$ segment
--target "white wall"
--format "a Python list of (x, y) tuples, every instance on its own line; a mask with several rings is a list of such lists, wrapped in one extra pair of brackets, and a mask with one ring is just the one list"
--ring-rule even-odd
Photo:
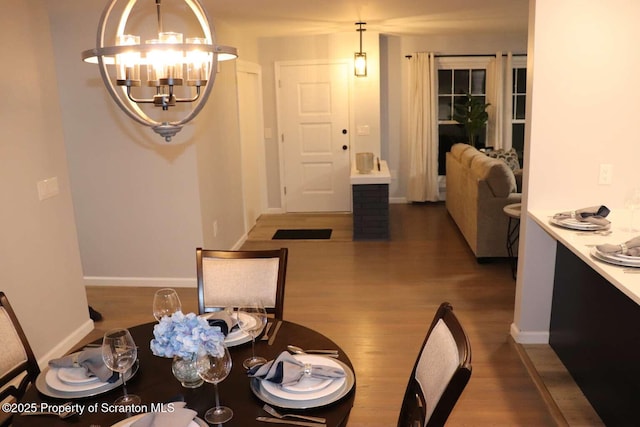
[[(51, 22), (63, 124), (84, 274), (89, 283), (122, 284), (163, 284), (195, 286), (195, 248), (199, 246), (226, 249), (233, 247), (244, 236), (240, 180), (240, 162), (235, 62), (221, 64), (209, 101), (198, 117), (173, 138), (173, 142), (168, 146), (161, 137), (127, 117), (108, 96), (95, 65), (82, 63), (79, 52), (95, 46), (96, 30), (105, 2), (90, 2), (78, 0), (60, 0), (48, 3)], [(216, 29), (218, 43), (238, 47), (239, 52), (255, 53), (255, 46), (220, 22)], [(213, 238), (213, 220), (218, 220), (219, 234)], [(165, 29), (174, 20), (165, 19)]]
[[(0, 105), (0, 196), (1, 200), (0, 221), (0, 289), (5, 292), (14, 308), (37, 357), (44, 363), (51, 357), (60, 355), (92, 329), (93, 323), (89, 320), (78, 246), (64, 146), (64, 139), (48, 18), (43, 0), (25, 0), (14, 2), (4, 2), (0, 20), (0, 56), (5, 64), (11, 64), (12, 77), (0, 80), (0, 88), (4, 101)], [(39, 201), (36, 182), (57, 176), (59, 188), (58, 196)]]
[[(613, 210), (623, 207), (625, 194), (633, 187), (638, 185), (637, 160), (640, 156), (640, 147), (633, 127), (640, 113), (640, 104), (634, 101), (637, 90), (637, 71), (640, 67), (640, 52), (636, 46), (640, 36), (637, 18), (640, 14), (640, 3), (628, 0), (585, 2), (578, 0), (531, 0), (528, 78), (528, 120), (530, 125), (527, 131), (525, 177), (526, 209), (560, 211), (603, 203)], [(531, 221), (526, 221), (520, 236), (519, 276), (513, 333), (520, 342), (544, 335), (548, 330), (554, 262), (555, 244)], [(613, 185), (598, 185), (599, 166), (602, 162), (613, 165)]]

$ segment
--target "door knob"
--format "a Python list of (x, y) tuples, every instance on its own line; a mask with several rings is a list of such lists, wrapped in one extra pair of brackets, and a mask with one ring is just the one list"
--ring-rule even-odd
[(348, 133), (347, 129), (343, 129), (342, 132), (342, 134), (347, 134)]
[(343, 145), (342, 148), (344, 151), (348, 150), (348, 146), (347, 145)]

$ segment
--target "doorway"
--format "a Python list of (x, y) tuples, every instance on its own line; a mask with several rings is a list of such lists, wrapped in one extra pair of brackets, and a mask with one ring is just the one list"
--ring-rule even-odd
[(349, 124), (350, 110), (349, 95), (350, 69), (347, 62), (285, 62), (276, 64), (276, 88), (278, 103), (278, 119), (283, 186), (283, 205), (286, 212), (343, 212), (351, 210), (350, 161), (350, 139)]

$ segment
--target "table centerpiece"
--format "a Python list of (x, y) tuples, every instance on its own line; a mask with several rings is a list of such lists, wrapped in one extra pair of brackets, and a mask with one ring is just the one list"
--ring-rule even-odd
[(172, 367), (172, 373), (181, 383), (183, 387), (196, 388), (204, 383), (198, 374), (196, 366), (197, 356), (199, 349), (213, 355), (224, 355), (224, 335), (219, 326), (210, 326), (206, 319), (198, 316), (194, 313), (183, 314), (180, 310), (169, 316), (164, 316), (153, 329), (154, 339), (150, 342), (150, 347), (153, 354), (160, 357), (173, 358)]

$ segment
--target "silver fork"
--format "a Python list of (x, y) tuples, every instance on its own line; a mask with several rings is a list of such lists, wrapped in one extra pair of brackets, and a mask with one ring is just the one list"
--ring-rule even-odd
[(266, 412), (275, 417), (282, 419), (286, 417), (291, 418), (295, 418), (315, 422), (324, 424), (327, 420), (325, 418), (309, 416), (294, 414), (281, 414), (273, 408), (267, 404), (264, 404), (263, 408)]

